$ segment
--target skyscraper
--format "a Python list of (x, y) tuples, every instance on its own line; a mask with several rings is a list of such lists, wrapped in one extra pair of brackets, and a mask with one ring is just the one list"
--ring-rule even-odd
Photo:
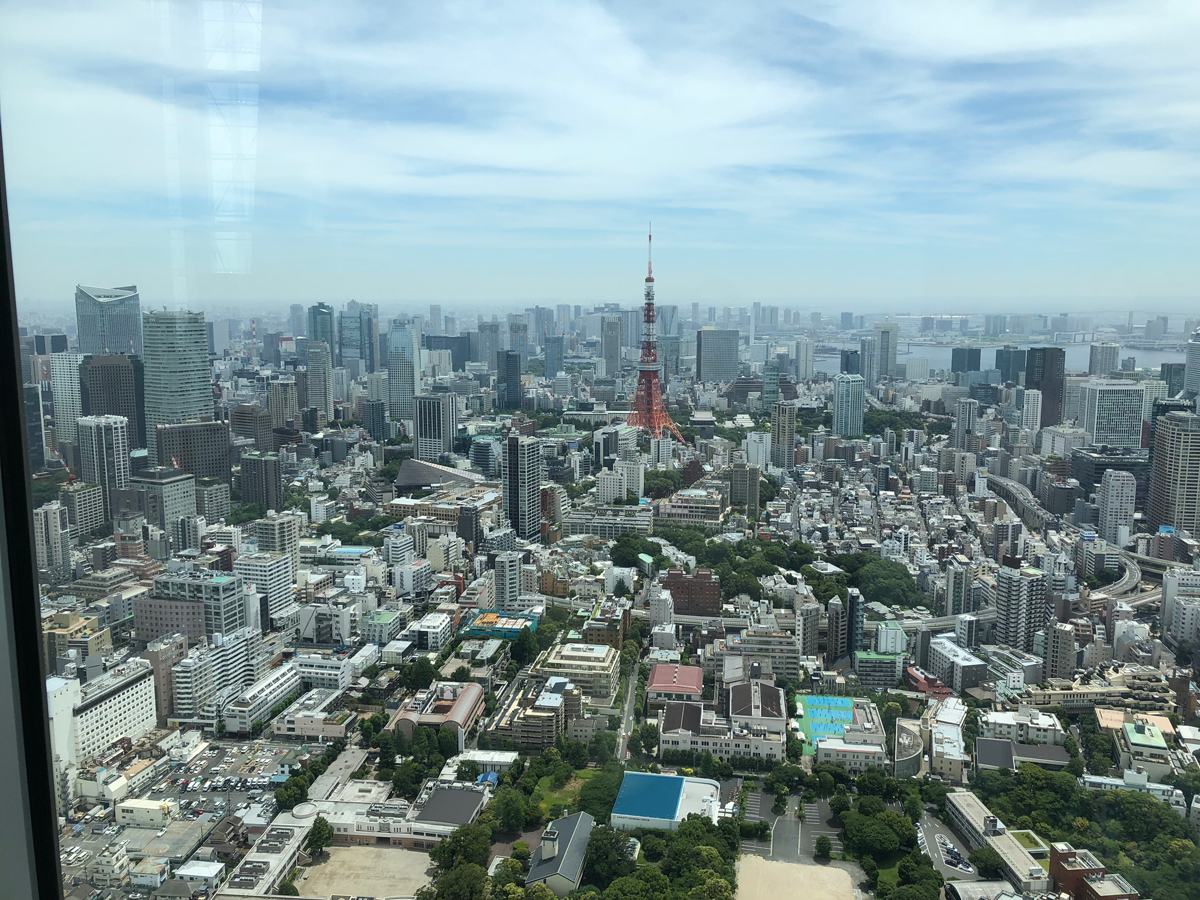
[(74, 441), (76, 436), (75, 422), (82, 414), (82, 406), (80, 384), (80, 365), (83, 359), (82, 354), (71, 352), (50, 354), (50, 381), (54, 407), (55, 434), (58, 441)]
[(288, 422), (293, 423), (293, 427), (297, 427), (301, 419), (297, 383), (294, 378), (281, 378), (273, 380), (268, 383), (268, 407), (271, 414), (271, 423), (273, 428), (281, 428), (286, 426)]
[(1167, 526), (1194, 534), (1200, 533), (1200, 417), (1193, 413), (1172, 411), (1157, 420), (1154, 441), (1154, 454), (1148, 501), (1150, 525), (1155, 529)]
[[(216, 478), (228, 484), (231, 477), (230, 448), (230, 424), (219, 421), (161, 424), (157, 428), (158, 465), (176, 467), (199, 478)], [(269, 426), (269, 415), (265, 409), (261, 411)], [(265, 441), (270, 442), (270, 432), (268, 428)]]
[(415, 325), (411, 320), (393, 319), (389, 339), (388, 364), (389, 410), (393, 420), (410, 420), (414, 417), (415, 397), (417, 386), (417, 357)]
[(815, 375), (813, 354), (814, 344), (805, 336), (795, 342), (794, 355), (796, 362), (796, 375), (799, 381), (804, 382), (812, 380)]
[(306, 336), (306, 328), (307, 318), (304, 306), (297, 303), (290, 306), (288, 325), (292, 338)]
[(899, 326), (897, 322), (875, 322), (874, 333), (876, 360), (876, 368), (875, 372), (877, 379), (891, 378), (895, 376), (897, 365)]
[(80, 475), (82, 482), (99, 486), (103, 493), (105, 520), (112, 519), (115, 506), (114, 491), (127, 490), (130, 486), (131, 468), (128, 420), (120, 416), (106, 415), (83, 417), (78, 420), (78, 439), (81, 471)]
[(523, 396), (523, 391), (521, 383), (521, 358), (519, 352), (511, 351), (498, 351), (496, 355), (497, 385), (497, 404), (500, 409), (516, 410), (522, 408)]
[(431, 304), (429, 308), (429, 322), (428, 333), (433, 334), (443, 334), (443, 328), (442, 312), (440, 304)]
[(362, 401), (362, 417), (363, 425), (372, 438), (379, 442), (386, 440), (387, 402), (381, 399)]
[(776, 402), (772, 407), (771, 466), (781, 469), (791, 469), (795, 466), (796, 406), (785, 402)]
[(77, 285), (75, 299), (78, 333), (78, 348), (80, 353), (87, 354), (130, 353), (141, 356), (143, 351), (140, 299), (136, 286), (105, 288)]
[(31, 472), (36, 472), (45, 467), (45, 439), (44, 420), (42, 412), (41, 389), (39, 384), (27, 383), (23, 385), (23, 395), (27, 450)]
[(954, 447), (959, 450), (968, 450), (968, 437), (973, 433), (978, 415), (978, 401), (971, 399), (961, 399), (956, 402), (954, 432)]
[(954, 347), (952, 351), (951, 373), (970, 372), (976, 372), (981, 370), (981, 352), (979, 347)]
[(319, 418), (318, 428), (322, 428), (334, 417), (334, 399), (333, 368), (329, 345), (322, 341), (314, 341), (310, 340), (307, 347), (306, 375), (308, 407), (317, 409)]
[(1193, 398), (1200, 396), (1200, 329), (1197, 329), (1189, 338), (1186, 355), (1184, 383), (1183, 389), (1186, 396)]
[(1184, 389), (1186, 374), (1186, 363), (1170, 362), (1165, 362), (1160, 365), (1160, 379), (1167, 384), (1167, 397), (1175, 397)]
[(421, 394), (415, 398), (415, 415), (416, 459), (437, 463), (442, 456), (453, 453), (453, 445), (457, 432), (457, 398), (453, 393)]
[(842, 374), (862, 374), (862, 358), (860, 350), (843, 349), (840, 351), (839, 372)]
[(143, 320), (145, 413), (147, 446), (151, 459), (157, 459), (156, 426), (162, 423), (201, 421), (213, 417), (213, 401), (211, 372), (207, 347), (207, 335), (203, 313), (164, 310), (144, 313)]
[(564, 371), (564, 337), (560, 335), (548, 335), (544, 338), (545, 358), (545, 377), (552, 379), (560, 372)]
[(138, 356), (109, 354), (105, 355), (85, 355), (79, 369), (82, 416), (121, 415), (129, 421), (130, 439), (133, 447), (146, 447), (144, 396), (144, 363)]
[(478, 357), (475, 361), (484, 363), (490, 368), (495, 368), (498, 353), (503, 349), (500, 338), (500, 327), (498, 322), (483, 322), (479, 324)]
[(244, 503), (261, 503), (265, 509), (279, 512), (283, 510), (283, 492), (282, 469), (279, 454), (253, 451), (242, 455), (241, 464), (241, 474), (237, 484)]
[(1040, 391), (1032, 389), (1025, 389), (1023, 396), (1021, 431), (1036, 432), (1040, 430), (1042, 403), (1042, 395)]
[(1070, 679), (1075, 672), (1077, 659), (1075, 628), (1070, 624), (1056, 621), (1047, 632), (1046, 652), (1044, 674), (1045, 679)]
[(731, 383), (737, 380), (738, 368), (738, 352), (739, 332), (735, 330), (705, 328), (696, 333), (696, 355), (697, 381), (703, 383), (714, 383), (718, 382)]
[(865, 399), (864, 379), (859, 375), (840, 374), (834, 377), (833, 410), (833, 432), (834, 436), (851, 437), (862, 437)]
[(619, 316), (606, 315), (601, 320), (600, 354), (605, 364), (605, 375), (611, 378), (619, 375), (621, 363), (621, 321)]
[(37, 508), (33, 512), (36, 562), (38, 570), (54, 570), (70, 566), (70, 540), (67, 508), (56, 500)]
[(325, 303), (318, 303), (308, 308), (307, 335), (310, 342), (321, 341), (326, 344), (331, 356), (337, 347), (335, 320), (335, 312), (331, 306)]
[(779, 364), (777, 359), (772, 358), (767, 360), (763, 367), (761, 399), (763, 410), (769, 410), (779, 401), (780, 395), (779, 381), (780, 377)]
[(1136, 478), (1130, 472), (1113, 469), (1107, 469), (1097, 490), (1098, 512), (1098, 531), (1101, 538), (1118, 547), (1123, 547), (1128, 541), (1133, 525), (1137, 488)]
[(999, 370), (1001, 381), (1007, 384), (1019, 384), (1026, 367), (1026, 351), (1012, 345), (1006, 345), (996, 351), (995, 368)]
[(540, 535), (541, 506), (540, 501), (540, 489), (543, 476), (543, 463), (540, 443), (536, 438), (521, 436), (511, 431), (504, 442), (503, 502), (505, 513), (518, 536), (525, 539), (534, 539)]
[(1119, 369), (1119, 360), (1120, 344), (1107, 342), (1091, 343), (1090, 350), (1088, 375), (1093, 376), (1107, 377)]
[(975, 608), (973, 600), (973, 571), (968, 560), (965, 564), (952, 560), (947, 566), (945, 573), (945, 608), (944, 615), (953, 616), (974, 612)]
[(1065, 398), (1065, 350), (1057, 347), (1030, 348), (1026, 354), (1025, 384), (1027, 388), (1039, 390), (1042, 395), (1042, 413), (1041, 428), (1062, 423)]
[(505, 551), (496, 555), (494, 574), (494, 592), (496, 607), (503, 612), (514, 613), (520, 611), (520, 577), (523, 558), (521, 553), (514, 551)]
[(1007, 560), (1000, 568), (997, 576), (996, 621), (996, 635), (997, 643), (1027, 652), (1032, 651), (1035, 633), (1044, 628), (1050, 617), (1047, 592), (1047, 575), (1042, 570), (1028, 566), (1010, 565)]
[(338, 343), (338, 351), (337, 358), (340, 366), (350, 369), (352, 377), (357, 378), (375, 371), (378, 346), (378, 337), (376, 329), (376, 307), (372, 304), (360, 304), (352, 300), (345, 310), (339, 314)]
[(872, 337), (865, 337), (860, 340), (860, 353), (859, 357), (860, 367), (860, 373), (863, 378), (867, 389), (871, 388), (880, 381), (881, 375), (877, 350), (877, 340)]
[(1082, 390), (1082, 425), (1093, 445), (1106, 445), (1114, 447), (1141, 448), (1144, 391), (1141, 384), (1129, 381), (1094, 378), (1084, 383)]

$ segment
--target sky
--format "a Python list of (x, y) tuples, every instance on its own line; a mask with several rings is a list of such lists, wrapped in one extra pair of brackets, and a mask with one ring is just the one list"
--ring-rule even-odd
[(771, 4), (468, 2), (75, 2), (0, 2), (0, 100), (17, 291), (23, 310), (69, 309), (76, 284), (139, 286), (145, 306), (270, 309), (293, 302), (374, 301), (389, 309), (439, 302), (447, 312), (492, 313), (543, 302), (639, 304), (651, 220), (659, 303), (747, 306), (756, 301), (829, 312), (1135, 311), (1189, 313), (1200, 306), (1200, 3), (875, 2)]

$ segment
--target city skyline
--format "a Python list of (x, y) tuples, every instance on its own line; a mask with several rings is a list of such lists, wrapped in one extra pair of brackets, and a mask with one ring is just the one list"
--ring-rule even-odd
[(1195, 301), (1198, 178), (1194, 122), (1188, 113), (1200, 19), (1191, 8), (1082, 6), (1069, 13), (933, 5), (903, 11), (866, 5), (840, 9), (695, 11), (682, 24), (668, 12), (586, 6), (568, 11), (460, 9), (386, 18), (367, 4), (326, 15), (245, 4), (217, 5), (192, 22), (168, 2), (159, 6), (82, 7), (65, 21), (52, 10), (7, 10), (0, 66), (18, 298), (42, 308), (69, 307), (75, 284), (138, 284), (146, 309), (347, 300), (466, 308), (556, 301), (636, 303), (645, 221), (656, 221), (661, 303), (853, 305), (862, 312), (952, 312), (994, 302), (1025, 309), (1186, 311)]

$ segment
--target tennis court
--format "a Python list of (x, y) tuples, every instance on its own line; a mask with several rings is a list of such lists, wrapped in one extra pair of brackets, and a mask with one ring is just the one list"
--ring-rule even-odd
[(805, 736), (804, 755), (815, 755), (815, 750), (813, 743), (815, 739), (830, 736), (841, 736), (844, 732), (844, 725), (853, 724), (853, 699), (837, 696), (797, 694), (798, 710), (803, 711), (803, 716), (797, 720), (801, 730)]

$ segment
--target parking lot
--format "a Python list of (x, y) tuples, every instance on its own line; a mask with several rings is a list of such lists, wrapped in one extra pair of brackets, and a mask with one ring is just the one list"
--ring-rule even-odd
[(800, 852), (804, 858), (810, 860), (815, 858), (817, 838), (821, 835), (828, 837), (832, 846), (832, 855), (840, 854), (843, 850), (840, 834), (841, 827), (831, 812), (827, 800), (820, 800), (806, 804), (800, 843)]
[[(944, 823), (926, 813), (919, 823), (919, 837), (924, 843), (922, 848), (932, 861), (936, 869), (946, 878), (953, 877), (961, 881), (970, 881), (979, 880), (979, 875), (974, 869), (964, 870), (952, 856), (951, 848), (959, 854), (965, 864), (969, 866), (969, 846)], [(944, 840), (950, 847), (943, 845)]]

